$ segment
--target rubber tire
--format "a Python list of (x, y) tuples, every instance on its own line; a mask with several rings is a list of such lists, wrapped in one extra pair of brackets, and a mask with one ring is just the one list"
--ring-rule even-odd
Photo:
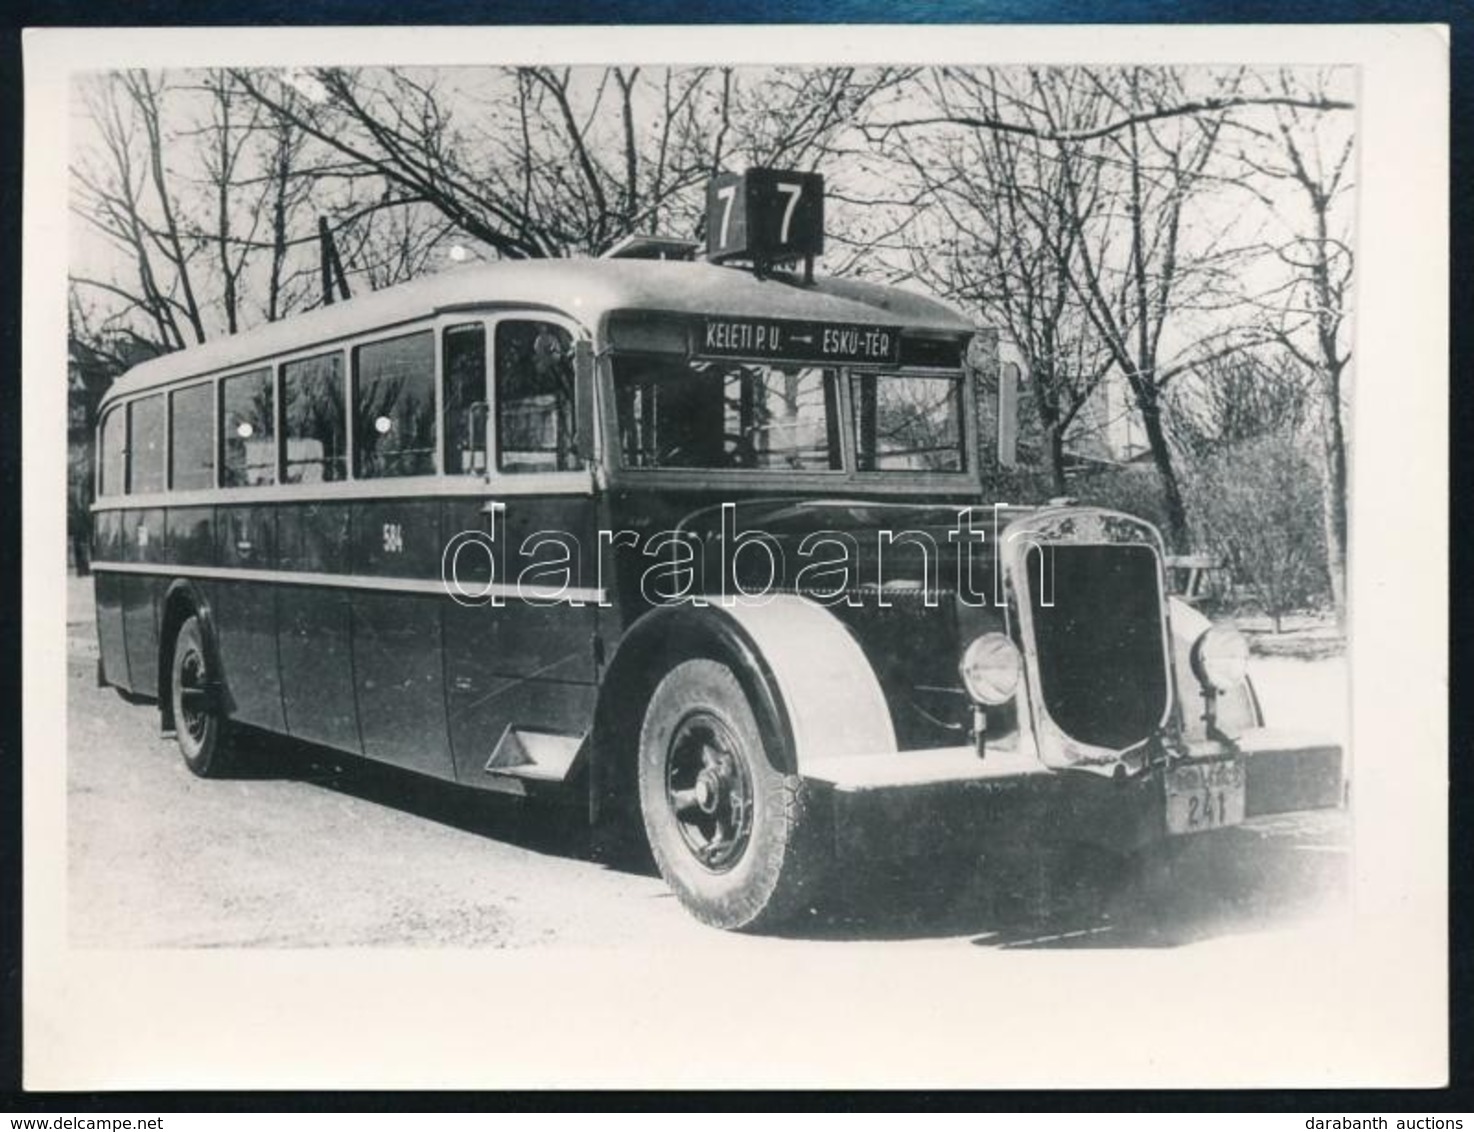
[(219, 684), (221, 676), (213, 668), (199, 619), (191, 615), (182, 625), (175, 639), (171, 671), (171, 699), (176, 738), (186, 765), (191, 772), (202, 778), (217, 778), (229, 774), (234, 764), (229, 722), (218, 709), (208, 715), (202, 735), (197, 740), (185, 725), (183, 716), (181, 674), (191, 652), (197, 653), (204, 665), (207, 678)]
[[(754, 713), (736, 676), (727, 666), (711, 660), (696, 659), (683, 662), (662, 678), (649, 703), (639, 737), (638, 782), (642, 816), (650, 848), (662, 876), (688, 911), (707, 925), (730, 930), (750, 930), (780, 924), (806, 906), (820, 876), (825, 855), (813, 822), (807, 821), (802, 778), (780, 772), (765, 749)], [(753, 822), (748, 844), (738, 861), (727, 872), (712, 872), (697, 861), (683, 839), (665, 793), (666, 752), (673, 733), (685, 716), (696, 708), (714, 714), (726, 724), (740, 747), (734, 754), (744, 762), (753, 790)]]

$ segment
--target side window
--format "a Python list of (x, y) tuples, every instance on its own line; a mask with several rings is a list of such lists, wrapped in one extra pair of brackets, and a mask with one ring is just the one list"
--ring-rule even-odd
[(447, 474), (477, 474), (486, 472), (485, 439), (486, 411), (486, 338), (484, 326), (478, 323), (448, 327), (443, 334), (442, 349), (444, 380), (443, 428), (444, 466)]
[(285, 455), (284, 483), (319, 483), (346, 479), (347, 473), (342, 354), (335, 352), (284, 364), (281, 368), (282, 376)]
[(368, 478), (434, 474), (435, 466), (434, 337), (428, 331), (358, 347), (354, 352), (354, 411), (355, 475)]
[(271, 369), (262, 369), (225, 378), (222, 382), (222, 487), (254, 486), (274, 483), (276, 478), (276, 448), (274, 430), (274, 393)]
[(210, 382), (171, 392), (170, 397), (170, 487), (176, 490), (190, 490), (214, 487), (214, 418), (213, 406), (214, 384)]
[(574, 345), (571, 333), (557, 324), (528, 320), (507, 320), (496, 323), (495, 356), (498, 469), (505, 473), (574, 470), (581, 466), (575, 448), (574, 383)]
[(141, 494), (157, 492), (164, 490), (165, 468), (164, 463), (165, 431), (163, 394), (156, 394), (131, 402), (128, 407), (129, 429), (128, 494)]
[(126, 471), (126, 409), (119, 407), (109, 411), (103, 422), (101, 437), (99, 496), (120, 495), (124, 490)]

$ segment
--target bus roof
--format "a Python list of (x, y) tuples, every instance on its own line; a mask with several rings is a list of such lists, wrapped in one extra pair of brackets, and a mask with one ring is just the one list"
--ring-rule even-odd
[(759, 279), (748, 271), (702, 263), (663, 261), (577, 258), (504, 262), (461, 268), (338, 303), (228, 337), (219, 338), (139, 364), (115, 381), (106, 400), (191, 377), (203, 376), (457, 308), (510, 306), (559, 310), (591, 329), (610, 312), (625, 310), (892, 325), (925, 334), (961, 336), (976, 329), (963, 315), (944, 303), (898, 288), (852, 280), (819, 277), (809, 286), (784, 278)]

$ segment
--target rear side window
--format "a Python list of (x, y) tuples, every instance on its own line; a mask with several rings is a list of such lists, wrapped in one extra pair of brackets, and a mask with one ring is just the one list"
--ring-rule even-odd
[(128, 494), (141, 494), (157, 492), (164, 490), (165, 472), (164, 456), (165, 438), (164, 403), (162, 393), (132, 401), (128, 407), (129, 425)]
[(346, 479), (347, 472), (342, 355), (336, 352), (284, 364), (282, 368), (284, 430), (285, 434), (285, 483), (319, 483)]
[(176, 490), (190, 490), (214, 487), (214, 438), (213, 383), (205, 383), (170, 393), (170, 460), (171, 464), (170, 487)]
[(252, 486), (275, 483), (276, 475), (276, 448), (274, 432), (274, 395), (272, 373), (268, 368), (224, 378), (222, 382), (222, 487)]
[(355, 432), (355, 475), (368, 478), (433, 474), (435, 470), (435, 351), (433, 334), (427, 331), (359, 347), (355, 351)]
[(101, 436), (99, 496), (120, 495), (124, 490), (126, 471), (126, 426), (127, 416), (125, 408), (116, 408), (109, 411), (103, 421)]

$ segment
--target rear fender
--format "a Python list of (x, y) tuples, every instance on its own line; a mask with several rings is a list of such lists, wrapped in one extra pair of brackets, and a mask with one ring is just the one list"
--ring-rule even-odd
[(221, 674), (221, 703), (228, 715), (233, 706), (222, 670), (215, 625), (209, 603), (194, 581), (180, 578), (173, 581), (167, 589), (161, 607), (158, 666), (158, 702), (162, 725), (166, 730), (173, 729), (171, 681), (175, 640), (181, 626), (192, 615), (199, 620), (211, 670)]

